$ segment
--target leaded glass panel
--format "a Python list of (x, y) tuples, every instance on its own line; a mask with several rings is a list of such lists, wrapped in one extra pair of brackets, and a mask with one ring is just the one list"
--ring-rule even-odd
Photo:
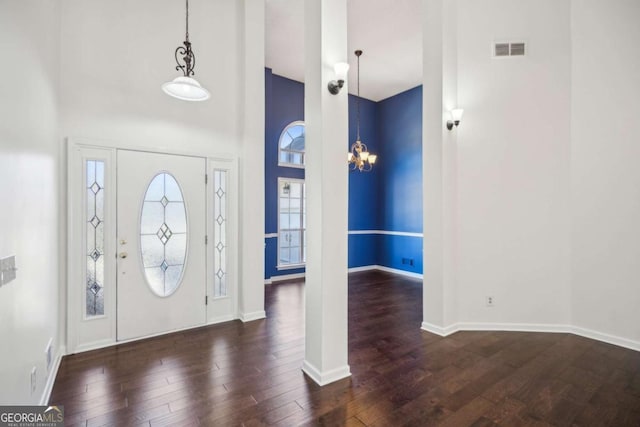
[(156, 295), (163, 297), (173, 294), (179, 287), (184, 271), (187, 252), (187, 221), (186, 208), (182, 191), (177, 181), (171, 174), (164, 172), (155, 176), (148, 186), (144, 198), (140, 220), (140, 245), (142, 262), (146, 279), (149, 286)]
[(88, 160), (85, 162), (86, 184), (86, 238), (85, 245), (86, 253), (85, 258), (86, 262), (85, 293), (85, 316), (91, 317), (104, 315), (104, 220), (105, 216), (104, 201), (105, 190), (104, 169), (104, 161)]
[(227, 296), (227, 259), (226, 261), (227, 250), (227, 171), (215, 169), (214, 174), (214, 236), (213, 248), (214, 258), (214, 298)]

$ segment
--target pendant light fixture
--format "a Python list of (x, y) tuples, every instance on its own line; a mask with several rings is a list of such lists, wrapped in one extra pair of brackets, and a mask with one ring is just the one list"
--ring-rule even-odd
[(357, 57), (357, 96), (356, 100), (357, 112), (357, 132), (355, 144), (352, 144), (350, 152), (348, 154), (348, 162), (350, 170), (358, 170), (361, 172), (367, 172), (371, 171), (377, 159), (377, 155), (369, 153), (367, 145), (361, 142), (360, 133), (360, 57), (363, 53), (362, 50), (356, 50), (355, 54)]
[(175, 69), (183, 71), (183, 76), (176, 77), (175, 79), (162, 85), (163, 91), (170, 96), (187, 101), (203, 101), (209, 99), (210, 95), (209, 91), (201, 86), (197, 80), (190, 76), (194, 76), (195, 58), (189, 39), (189, 2), (186, 0), (186, 32), (184, 46), (177, 46), (174, 54), (177, 65)]

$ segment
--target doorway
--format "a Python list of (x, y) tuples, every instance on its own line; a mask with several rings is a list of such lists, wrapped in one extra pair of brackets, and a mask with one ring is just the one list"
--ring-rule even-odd
[(216, 159), (192, 155), (160, 153), (119, 148), (89, 146), (69, 143), (68, 296), (67, 300), (68, 352), (76, 352), (237, 318), (236, 277), (235, 197), (236, 187), (235, 162), (231, 159)]

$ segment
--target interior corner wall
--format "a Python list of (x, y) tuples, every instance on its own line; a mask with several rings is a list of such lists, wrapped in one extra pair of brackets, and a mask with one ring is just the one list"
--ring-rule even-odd
[(379, 170), (378, 193), (378, 229), (386, 233), (379, 236), (377, 264), (386, 267), (419, 274), (423, 273), (422, 238), (423, 227), (422, 182), (422, 100), (423, 92), (422, 85), (378, 102), (377, 119), (376, 119), (379, 143), (379, 154), (377, 166)]
[[(383, 166), (377, 162), (373, 169), (367, 173), (352, 169), (349, 174), (349, 234), (348, 239), (349, 251), (348, 268), (355, 268), (375, 265), (379, 265), (378, 250), (381, 244), (382, 236), (371, 232), (380, 230), (380, 208), (381, 199), (379, 191)], [(367, 145), (369, 152), (380, 155), (379, 133), (377, 128), (378, 118), (377, 112), (379, 104), (375, 102), (364, 98), (360, 98), (360, 137), (362, 142)], [(353, 95), (349, 95), (348, 103), (349, 111), (349, 138), (345, 145), (345, 158), (351, 146), (357, 140), (358, 97)]]
[(636, 48), (640, 37), (640, 3), (634, 0), (617, 0), (606, 2), (595, 0), (575, 0), (571, 2), (572, 53), (572, 111), (571, 118), (572, 140), (571, 178), (572, 198), (572, 322), (575, 327), (635, 342), (635, 348), (640, 348), (640, 261), (640, 169), (637, 162), (640, 157), (640, 105), (640, 51)]
[[(523, 324), (568, 325), (570, 321), (570, 158), (571, 66), (570, 2), (553, 0), (489, 0), (485, 1), (459, 0), (457, 29), (458, 49), (458, 106), (466, 111), (457, 132), (458, 176), (458, 260), (458, 321), (479, 324)], [(526, 41), (526, 57), (492, 58), (492, 44), (496, 41)], [(486, 307), (486, 296), (493, 296), (494, 307)]]
[[(265, 69), (266, 102), (265, 151), (265, 207), (266, 211), (265, 226), (265, 279), (304, 273), (305, 269), (277, 269), (278, 191), (278, 177), (301, 179), (305, 177), (304, 169), (278, 166), (278, 144), (280, 135), (286, 126), (295, 121), (304, 121), (304, 84), (275, 74), (269, 69)], [(349, 226), (350, 234), (348, 239), (349, 251), (349, 268), (378, 264), (377, 252), (380, 236), (371, 232), (379, 229), (378, 180), (379, 168), (375, 168), (371, 173), (353, 171), (349, 178)], [(373, 153), (378, 149), (376, 121), (377, 117), (377, 103), (366, 99), (361, 99), (361, 137)], [(345, 142), (345, 154), (356, 137), (356, 97), (349, 95), (349, 141)]]
[[(366, 143), (370, 152), (378, 154), (378, 161), (371, 172), (351, 171), (349, 178), (349, 236), (348, 240), (349, 268), (381, 266), (418, 274), (422, 274), (422, 197), (421, 182), (422, 87), (420, 86), (378, 102), (360, 98), (361, 140)], [(265, 69), (266, 102), (265, 155), (265, 192), (266, 196), (265, 247), (265, 279), (303, 273), (305, 269), (277, 270), (277, 187), (278, 177), (304, 179), (304, 169), (278, 166), (278, 140), (283, 129), (293, 121), (304, 120), (304, 84), (273, 74), (272, 70)], [(349, 140), (345, 144), (346, 151), (357, 138), (357, 97), (349, 94)], [(410, 151), (414, 156), (405, 156)]]
[(280, 136), (286, 126), (295, 121), (304, 121), (304, 84), (290, 79), (273, 74), (271, 69), (265, 69), (266, 95), (265, 158), (265, 265), (264, 279), (268, 279), (278, 276), (304, 273), (304, 268), (298, 269), (277, 270), (278, 242), (277, 236), (278, 230), (278, 177), (300, 179), (304, 179), (304, 169), (279, 166), (278, 161), (278, 144)]
[[(0, 289), (0, 404), (39, 404), (50, 376), (46, 363), (45, 350), (51, 338), (54, 358), (58, 355), (61, 334), (58, 328), (59, 250), (58, 214), (60, 203), (58, 179), (60, 173), (58, 119), (59, 48), (60, 14), (59, 2), (50, 0), (34, 2), (22, 1), (0, 1), (0, 48), (6, 61), (0, 69), (0, 158), (0, 198), (4, 207), (0, 211), (0, 257), (16, 255), (17, 278)], [(33, 367), (36, 371), (35, 391), (30, 389), (30, 378)]]

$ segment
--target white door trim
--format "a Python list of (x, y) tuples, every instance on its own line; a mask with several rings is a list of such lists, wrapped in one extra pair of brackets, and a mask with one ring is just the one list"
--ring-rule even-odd
[[(67, 145), (67, 172), (66, 177), (67, 205), (66, 296), (66, 355), (124, 343), (116, 340), (115, 276), (116, 272), (115, 254), (116, 232), (115, 222), (116, 218), (115, 203), (110, 203), (108, 208), (112, 226), (109, 231), (105, 230), (105, 239), (109, 241), (105, 250), (105, 258), (110, 265), (104, 268), (111, 271), (113, 283), (104, 282), (114, 293), (108, 297), (113, 303), (105, 307), (105, 316), (100, 318), (109, 325), (109, 332), (92, 341), (82, 341), (79, 328), (82, 314), (82, 285), (85, 279), (82, 275), (83, 270), (80, 255), (84, 246), (83, 235), (81, 224), (84, 212), (83, 193), (80, 186), (83, 181), (82, 173), (83, 153), (101, 154), (109, 163), (108, 171), (111, 190), (116, 188), (116, 174), (115, 153), (119, 149), (154, 153), (200, 157), (207, 158), (207, 171), (212, 171), (215, 164), (228, 166), (232, 178), (229, 184), (231, 192), (229, 216), (231, 219), (228, 234), (233, 241), (230, 248), (230, 283), (234, 297), (233, 305), (235, 309), (232, 315), (217, 317), (207, 308), (207, 324), (237, 319), (238, 315), (239, 293), (238, 295), (239, 218), (238, 202), (239, 198), (238, 171), (238, 161), (236, 155), (205, 150), (198, 152), (187, 149), (161, 149), (155, 150), (118, 141), (84, 138), (67, 137), (66, 141)], [(207, 234), (212, 231), (207, 216)], [(212, 290), (213, 284), (207, 282), (207, 288)], [(126, 342), (147, 338), (141, 337)], [(110, 194), (114, 201), (116, 194)], [(207, 194), (208, 199), (212, 198)]]
[[(67, 332), (67, 351), (73, 353), (95, 345), (113, 342), (116, 328), (115, 317), (115, 260), (114, 256), (116, 236), (115, 223), (115, 199), (113, 195), (115, 188), (115, 150), (103, 147), (69, 144), (67, 159), (67, 240), (67, 300), (66, 304)], [(86, 261), (83, 260), (86, 238), (85, 213), (86, 189), (84, 173), (85, 160), (101, 160), (105, 162), (105, 191), (108, 196), (105, 200), (105, 246), (104, 251), (105, 273), (104, 284), (105, 302), (104, 315), (86, 320), (83, 310), (85, 290), (85, 275)], [(96, 339), (87, 346), (82, 337), (94, 333)]]
[[(239, 241), (238, 237), (239, 233), (238, 224), (239, 215), (238, 204), (239, 200), (238, 193), (238, 173), (237, 160), (233, 159), (225, 160), (209, 159), (207, 166), (208, 181), (207, 190), (208, 197), (207, 206), (207, 233), (208, 237), (207, 254), (207, 294), (208, 298), (207, 311), (207, 324), (214, 324), (239, 318), (238, 299), (238, 279)], [(214, 295), (214, 275), (216, 271), (214, 263), (215, 239), (215, 232), (216, 228), (214, 222), (215, 183), (214, 174), (215, 170), (225, 170), (227, 174), (227, 198), (226, 202), (227, 210), (226, 232), (227, 238), (227, 283), (228, 297), (215, 300)], [(214, 310), (218, 308), (224, 308), (225, 313), (220, 314)], [(225, 298), (229, 301), (220, 301)]]

